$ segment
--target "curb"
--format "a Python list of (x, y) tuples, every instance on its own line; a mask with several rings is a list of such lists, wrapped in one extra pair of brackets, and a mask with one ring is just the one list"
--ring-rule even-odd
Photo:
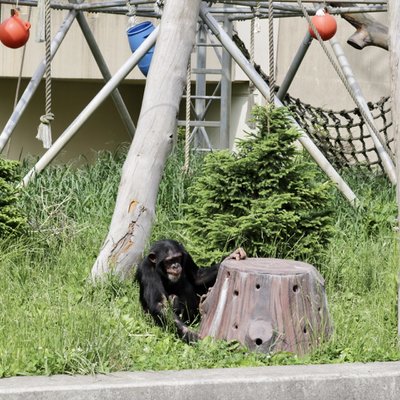
[(185, 400), (223, 399), (236, 400), (261, 400), (298, 400), (302, 399), (313, 400), (381, 400), (400, 400), (400, 362), (387, 362), (383, 363), (282, 366), (226, 369), (192, 370), (152, 372), (120, 372), (107, 375), (81, 376), (58, 375), (49, 377), (17, 377), (0, 379), (0, 400), (109, 400), (113, 399), (128, 400), (157, 400), (162, 399)]

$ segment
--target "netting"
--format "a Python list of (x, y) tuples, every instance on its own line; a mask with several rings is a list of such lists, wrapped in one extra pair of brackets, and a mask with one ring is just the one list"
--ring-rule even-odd
[[(338, 168), (356, 165), (364, 165), (370, 169), (383, 168), (366, 125), (361, 116), (359, 109), (335, 111), (312, 106), (288, 95), (284, 98), (286, 103), (295, 115), (296, 119), (329, 161)], [(394, 160), (394, 142), (390, 103), (390, 97), (385, 97), (374, 103), (368, 103), (369, 108), (373, 115), (375, 124), (388, 148), (390, 157)]]
[[(336, 111), (310, 105), (303, 102), (299, 99), (286, 94), (284, 102), (291, 110), (300, 126), (305, 130), (332, 165), (339, 169), (345, 167), (357, 165), (362, 165), (371, 170), (379, 168), (384, 172), (382, 164), (375, 149), (373, 141), (365, 123), (358, 108), (351, 110)], [(375, 124), (389, 152), (390, 159), (394, 160), (394, 139), (392, 125), (390, 97), (384, 97), (375, 103), (368, 102), (368, 106), (373, 116)], [(233, 40), (246, 58), (250, 61), (250, 55), (242, 40), (235, 34)], [(269, 84), (269, 78), (262, 70), (258, 64), (253, 65), (262, 78)]]

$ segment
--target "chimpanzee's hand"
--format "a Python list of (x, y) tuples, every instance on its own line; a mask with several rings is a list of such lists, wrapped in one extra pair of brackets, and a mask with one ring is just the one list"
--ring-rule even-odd
[(229, 259), (234, 259), (237, 261), (245, 259), (247, 257), (246, 253), (243, 248), (239, 248), (237, 249), (226, 258)]
[(198, 342), (200, 339), (199, 334), (189, 329), (187, 329), (183, 335), (182, 338), (187, 344), (190, 344)]

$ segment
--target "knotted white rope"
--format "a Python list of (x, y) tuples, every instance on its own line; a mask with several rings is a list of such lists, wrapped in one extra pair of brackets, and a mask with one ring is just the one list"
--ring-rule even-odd
[(46, 64), (45, 73), (45, 114), (40, 117), (41, 122), (38, 128), (38, 132), (36, 138), (43, 142), (43, 147), (47, 149), (51, 147), (52, 143), (51, 123), (54, 119), (54, 115), (51, 110), (52, 109), (51, 88), (51, 13), (50, 0), (45, 0), (45, 45), (46, 51), (45, 60)]
[(154, 4), (154, 9), (155, 13), (160, 14), (162, 14), (165, 3), (165, 0), (156, 0)]
[(127, 15), (129, 17), (128, 20), (128, 29), (136, 24), (136, 17), (137, 9), (136, 5), (131, 5), (129, 0), (126, 2), (127, 10), (128, 10)]

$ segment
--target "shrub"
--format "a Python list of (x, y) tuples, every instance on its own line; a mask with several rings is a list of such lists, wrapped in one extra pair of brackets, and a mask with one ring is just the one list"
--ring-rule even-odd
[(314, 262), (328, 241), (332, 231), (331, 211), (330, 207), (331, 185), (318, 179), (320, 175), (318, 167), (305, 155), (297, 149), (295, 142), (300, 136), (299, 131), (293, 127), (289, 112), (283, 108), (267, 108), (259, 107), (254, 111), (257, 133), (238, 143), (238, 152), (221, 151), (212, 153), (206, 157), (201, 176), (189, 190), (189, 202), (186, 206), (186, 219), (180, 223), (187, 229), (189, 242), (188, 246), (198, 260), (206, 262), (217, 259), (241, 244), (250, 256), (306, 259)]
[(17, 203), (18, 191), (15, 187), (15, 183), (19, 177), (18, 170), (19, 163), (15, 161), (7, 160), (0, 158), (0, 237), (4, 237), (7, 235), (18, 235), (26, 228), (27, 224), (26, 219)]

